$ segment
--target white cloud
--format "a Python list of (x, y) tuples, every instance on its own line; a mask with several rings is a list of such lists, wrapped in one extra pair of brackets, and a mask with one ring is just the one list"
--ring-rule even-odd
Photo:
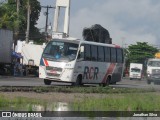
[[(133, 44), (137, 42), (137, 41), (144, 42), (148, 42), (151, 44), (157, 44), (158, 40), (160, 37), (159, 33), (160, 29), (159, 18), (160, 20), (160, 1), (158, 0), (154, 0), (154, 2), (151, 0), (95, 0), (91, 0), (92, 5), (88, 4), (86, 5), (86, 0), (81, 0), (81, 4), (75, 5), (78, 1), (74, 0), (73, 4), (71, 4), (70, 36), (81, 38), (82, 38), (82, 32), (84, 27), (89, 27), (94, 24), (99, 24), (106, 28), (109, 32), (112, 39), (113, 39), (113, 43), (117, 44), (122, 45), (122, 42), (128, 44)], [(39, 23), (39, 26), (44, 24), (45, 22), (45, 16), (41, 16)], [(76, 10), (76, 6), (78, 6), (77, 8)], [(74, 9), (72, 12), (72, 8)]]
[(38, 22), (37, 27), (41, 29), (45, 28), (45, 22), (46, 20), (43, 12), (41, 12), (40, 15)]
[(84, 27), (89, 27), (94, 24), (100, 24), (104, 27), (109, 30), (111, 36), (115, 44), (122, 44), (122, 38), (125, 38), (125, 43), (129, 44), (134, 43), (137, 41), (148, 42), (154, 44), (156, 44), (159, 35), (155, 33), (156, 30), (152, 28), (153, 24), (156, 24), (157, 28), (160, 27), (159, 22), (158, 23), (159, 17), (160, 5), (156, 3), (156, 5), (151, 3), (151, 0), (120, 0), (122, 1), (117, 0), (107, 1), (102, 4), (93, 3), (93, 7), (92, 8), (88, 8), (80, 9), (75, 15), (71, 17), (71, 27), (70, 34), (82, 38), (82, 31)]

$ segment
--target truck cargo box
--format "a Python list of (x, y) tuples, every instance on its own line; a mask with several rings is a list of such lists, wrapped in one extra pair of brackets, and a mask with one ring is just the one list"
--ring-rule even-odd
[(40, 60), (43, 50), (43, 45), (38, 45), (30, 43), (25, 43), (24, 41), (22, 42), (23, 41), (18, 41), (17, 44), (16, 51), (17, 53), (21, 53), (21, 54), (23, 57), (23, 64), (26, 65), (30, 65), (30, 61), (33, 62), (33, 66), (39, 66)]
[(9, 30), (1, 29), (0, 30), (0, 63), (11, 63), (12, 48), (13, 44), (13, 32)]

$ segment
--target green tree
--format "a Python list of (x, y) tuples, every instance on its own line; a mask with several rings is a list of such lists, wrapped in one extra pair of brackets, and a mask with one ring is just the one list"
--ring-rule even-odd
[(145, 63), (148, 58), (154, 58), (155, 53), (159, 51), (158, 49), (150, 45), (149, 46), (147, 42), (138, 42), (134, 45), (130, 45), (125, 51), (126, 51), (126, 62), (125, 60), (126, 64), (126, 68), (129, 68), (130, 63), (142, 63), (144, 68), (143, 68), (145, 72), (146, 67), (145, 69)]
[[(31, 39), (33, 40), (41, 37), (41, 35), (38, 28), (34, 26), (37, 24), (37, 21), (39, 18), (40, 13), (41, 9), (40, 2), (37, 0), (30, 0), (30, 11), (31, 9), (30, 18), (30, 37), (29, 35), (30, 39)], [(23, 12), (23, 15), (24, 13), (26, 19), (24, 19), (26, 20), (22, 22), (22, 25), (20, 29), (22, 30), (22, 34), (21, 39), (23, 38), (24, 40), (23, 36), (23, 32), (24, 33), (26, 32), (27, 24), (27, 4), (28, 0), (23, 0), (19, 1), (21, 2), (21, 8)]]
[(137, 44), (133, 45), (131, 45), (129, 46), (127, 52), (128, 50), (127, 58), (129, 62), (127, 63), (140, 63), (144, 64), (145, 60), (148, 58), (153, 58), (156, 52), (158, 52), (158, 49), (150, 45), (149, 46), (147, 42), (137, 42)]
[[(20, 3), (19, 14), (17, 13), (15, 0), (8, 0), (8, 3), (3, 3), (0, 7), (0, 28), (6, 28), (14, 31), (15, 35), (17, 31), (19, 28), (19, 32), (17, 37), (16, 38), (16, 39), (20, 39), (24, 40), (25, 39), (27, 24), (27, 4), (28, 0), (20, 0)], [(34, 40), (38, 38), (38, 39), (41, 38), (41, 35), (38, 28), (35, 27), (36, 24), (40, 14), (41, 9), (40, 2), (37, 0), (30, 0), (31, 11), (30, 16), (30, 39)]]
[(0, 26), (1, 28), (2, 26), (8, 29), (15, 31), (16, 28), (17, 30), (17, 27), (22, 25), (22, 21), (25, 21), (26, 17), (25, 19), (24, 13), (20, 8), (19, 16), (16, 10), (16, 4), (14, 0), (8, 0), (8, 1), (7, 3), (3, 3), (0, 7), (0, 8), (2, 11), (0, 15), (1, 19)]
[(128, 69), (130, 65), (130, 63), (142, 63), (143, 65), (143, 74), (146, 75), (146, 65), (145, 63), (148, 58), (152, 58), (156, 57), (154, 56), (157, 51), (158, 53), (158, 49), (150, 45), (149, 46), (147, 42), (137, 42), (136, 44), (132, 45), (131, 45), (127, 48), (126, 48), (124, 52), (125, 52), (125, 57), (126, 55), (125, 62), (125, 69)]

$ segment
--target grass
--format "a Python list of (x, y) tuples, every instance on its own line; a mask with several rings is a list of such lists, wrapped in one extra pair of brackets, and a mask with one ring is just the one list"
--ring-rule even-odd
[(6, 98), (5, 98), (2, 94), (0, 97), (0, 108), (4, 107), (8, 105), (9, 104), (5, 102), (9, 100)]
[(79, 111), (116, 111), (114, 110), (119, 111), (159, 111), (160, 109), (160, 95), (159, 95), (152, 93), (133, 93), (131, 94), (121, 94), (114, 96), (116, 95), (110, 95), (109, 97), (103, 98), (95, 98), (97, 99), (91, 98), (86, 98), (82, 101), (75, 101), (73, 105), (72, 104), (72, 109), (76, 111), (78, 110)]
[(30, 106), (37, 104), (42, 104), (43, 102), (41, 100), (33, 99), (22, 97), (16, 97), (12, 99), (10, 98), (5, 97), (4, 95), (0, 95), (0, 110), (4, 110), (2, 109), (6, 110), (10, 109), (8, 110), (23, 110), (32, 111), (32, 107)]
[[(73, 93), (82, 93), (85, 95), (81, 99), (80, 101), (77, 95), (71, 104), (70, 104), (69, 108), (76, 111), (97, 111), (95, 110), (102, 111), (112, 111), (116, 110), (121, 111), (149, 111), (160, 110), (160, 95), (156, 94), (154, 93), (156, 93), (154, 89), (137, 89), (125, 88), (121, 88), (103, 87), (83, 87), (63, 86), (53, 86), (49, 87), (44, 86), (46, 87), (0, 87), (0, 91), (3, 92), (30, 92), (43, 93), (52, 92)], [(1, 110), (5, 109), (5, 110), (9, 109), (20, 110), (34, 111), (33, 105), (38, 105), (43, 106), (44, 111), (47, 111), (49, 106), (53, 111), (56, 106), (56, 103), (49, 103), (46, 101), (28, 98), (20, 97), (16, 97), (12, 99), (9, 99), (4, 96), (0, 95), (0, 108)], [(105, 94), (108, 96), (106, 97), (94, 98), (93, 96), (88, 98), (85, 94), (87, 93), (92, 93)]]
[[(92, 97), (88, 97), (84, 96), (81, 100), (76, 99), (71, 102), (68, 107), (72, 109), (70, 110), (77, 111), (160, 111), (160, 94), (157, 94), (153, 92), (154, 93), (129, 93), (111, 94), (107, 95), (107, 97), (96, 98)], [(9, 99), (4, 96), (0, 95), (0, 110), (20, 110), (31, 111), (35, 111), (37, 110), (33, 108), (34, 105), (38, 105), (42, 106), (44, 111), (48, 111), (49, 107), (53, 111), (56, 106), (56, 103), (49, 103), (46, 101), (28, 98), (20, 97), (16, 97), (12, 99)]]

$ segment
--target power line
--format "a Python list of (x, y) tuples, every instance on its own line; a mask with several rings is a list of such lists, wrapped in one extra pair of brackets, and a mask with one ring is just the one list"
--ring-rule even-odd
[(46, 19), (45, 32), (47, 34), (48, 21), (48, 17), (49, 11), (48, 13), (49, 9), (53, 8), (54, 10), (55, 8), (56, 7), (52, 7), (47, 5), (48, 6), (41, 6), (42, 8), (46, 8), (46, 13), (45, 11), (46, 15)]

